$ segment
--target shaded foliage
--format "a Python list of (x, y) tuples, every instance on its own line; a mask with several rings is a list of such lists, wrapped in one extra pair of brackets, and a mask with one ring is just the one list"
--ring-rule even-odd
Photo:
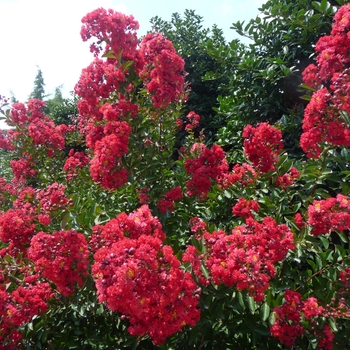
[[(254, 124), (259, 122), (268, 121), (273, 123), (278, 122), (285, 135), (286, 147), (290, 153), (301, 155), (298, 142), (301, 131), (301, 122), (306, 102), (301, 98), (305, 93), (298, 88), (302, 82), (301, 73), (305, 67), (314, 61), (314, 46), (318, 38), (330, 31), (333, 16), (339, 5), (349, 1), (326, 1), (318, 2), (309, 0), (288, 1), (269, 0), (260, 8), (261, 14), (246, 24), (240, 21), (233, 23), (232, 29), (252, 42), (238, 53), (235, 46), (211, 47), (211, 56), (217, 58), (222, 64), (227, 63), (221, 75), (230, 77), (230, 83), (221, 87), (225, 93), (219, 98), (220, 106), (217, 110), (217, 117), (221, 124), (225, 124), (218, 134), (219, 144), (230, 144), (232, 151), (240, 142), (240, 132), (246, 123)], [(218, 75), (212, 74), (207, 74), (207, 79), (215, 79)]]
[(55, 122), (56, 125), (63, 124), (68, 125), (73, 123), (75, 121), (73, 120), (78, 114), (77, 103), (80, 98), (72, 93), (70, 98), (63, 98), (62, 94), (59, 88), (57, 88), (53, 99), (46, 100), (47, 115)]
[(189, 85), (189, 96), (184, 110), (184, 114), (194, 111), (200, 115), (201, 119), (199, 130), (204, 128), (204, 133), (208, 138), (208, 142), (212, 142), (215, 134), (219, 126), (214, 118), (214, 114), (213, 107), (218, 106), (219, 85), (224, 85), (228, 83), (228, 77), (224, 75), (215, 80), (202, 81), (207, 72), (215, 72), (219, 74), (222, 69), (222, 62), (211, 56), (208, 51), (209, 44), (218, 47), (225, 46), (226, 42), (222, 30), (215, 26), (210, 29), (202, 27), (203, 18), (192, 10), (186, 10), (182, 16), (178, 13), (174, 13), (170, 21), (165, 21), (158, 17), (153, 17), (150, 21), (153, 26), (153, 30), (161, 33), (174, 43), (173, 44), (178, 53), (185, 61), (185, 70), (187, 73), (186, 79)]

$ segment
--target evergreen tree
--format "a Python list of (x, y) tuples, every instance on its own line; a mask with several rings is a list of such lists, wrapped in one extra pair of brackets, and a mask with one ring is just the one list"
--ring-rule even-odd
[(10, 92), (10, 101), (13, 105), (13, 103), (18, 103), (19, 101), (14, 94), (12, 90)]
[(46, 97), (45, 92), (45, 85), (43, 75), (41, 70), (38, 66), (38, 69), (37, 74), (34, 81), (34, 86), (33, 90), (29, 96), (29, 99), (35, 99), (42, 100)]
[(59, 85), (61, 86), (55, 88), (54, 98), (52, 100), (58, 103), (64, 102), (63, 101), (63, 97), (61, 89), (62, 89), (63, 85)]

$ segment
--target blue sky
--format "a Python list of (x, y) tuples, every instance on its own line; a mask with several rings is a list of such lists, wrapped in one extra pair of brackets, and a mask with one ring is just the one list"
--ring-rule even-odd
[(234, 31), (229, 29), (232, 23), (241, 20), (248, 20), (254, 17), (259, 13), (258, 8), (267, 0), (218, 0), (214, 1), (198, 0), (176, 0), (172, 1), (160, 0), (0, 0), (0, 95), (10, 96), (10, 89), (19, 101), (25, 101), (32, 90), (35, 76), (39, 65), (43, 73), (47, 93), (53, 93), (56, 87), (63, 85), (63, 92), (65, 96), (69, 95), (78, 79), (82, 68), (86, 67), (93, 59), (87, 43), (83, 43), (80, 38), (81, 18), (87, 13), (99, 7), (109, 8), (132, 15), (140, 22), (140, 36), (146, 33), (151, 27), (149, 19), (156, 15), (165, 20), (170, 20), (172, 13), (177, 12), (183, 15), (184, 9), (195, 9), (196, 13), (204, 18), (204, 27), (210, 27), (215, 24), (224, 31), (226, 38), (230, 40), (236, 37)]

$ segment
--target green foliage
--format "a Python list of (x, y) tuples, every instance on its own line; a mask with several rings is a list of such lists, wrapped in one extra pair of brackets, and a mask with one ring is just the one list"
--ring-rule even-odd
[(47, 100), (46, 103), (47, 113), (50, 118), (54, 121), (56, 125), (64, 124), (69, 125), (74, 123), (74, 118), (78, 115), (77, 104), (79, 97), (71, 93), (71, 98), (63, 98), (60, 88), (56, 88), (54, 98)]
[[(177, 203), (174, 213), (161, 214), (155, 205), (165, 189), (183, 183), (186, 178), (182, 162), (176, 161), (176, 167), (169, 171), (169, 156), (172, 152), (141, 153), (139, 159), (144, 159), (139, 163), (129, 163), (132, 167), (136, 166), (133, 176), (128, 184), (119, 190), (111, 193), (103, 190), (91, 180), (85, 171), (79, 177), (67, 183), (67, 193), (75, 203), (61, 217), (57, 217), (57, 222), (62, 229), (76, 229), (90, 236), (92, 224), (105, 223), (122, 211), (130, 212), (138, 207), (137, 188), (150, 185), (152, 197), (150, 207), (159, 218), (167, 235), (167, 241), (180, 256), (184, 248), (189, 244), (197, 245), (199, 250), (206, 248), (189, 233), (188, 222), (191, 217), (198, 216), (207, 222), (211, 230), (223, 229), (229, 233), (234, 227), (243, 223), (241, 219), (232, 216), (231, 209), (240, 197), (257, 200), (261, 208), (256, 219), (271, 216), (280, 224), (285, 223), (295, 233), (296, 247), (277, 268), (278, 272), (269, 289), (263, 302), (257, 303), (245, 293), (223, 285), (218, 286), (211, 284), (202, 288), (200, 303), (201, 319), (195, 327), (188, 328), (168, 339), (159, 349), (229, 349), (238, 347), (244, 349), (282, 349), (281, 345), (269, 334), (269, 328), (274, 322), (273, 308), (282, 304), (282, 296), (285, 289), (297, 290), (306, 297), (315, 296), (325, 304), (337, 297), (339, 271), (350, 263), (349, 235), (342, 233), (332, 233), (326, 236), (314, 237), (310, 235), (307, 227), (299, 230), (294, 221), (294, 213), (305, 212), (314, 199), (326, 199), (332, 194), (328, 189), (331, 183), (333, 193), (348, 193), (346, 188), (349, 175), (346, 150), (339, 152), (325, 150), (320, 160), (301, 162), (289, 159), (286, 154), (282, 155), (273, 172), (259, 176), (257, 182), (243, 188), (238, 184), (225, 189), (214, 186), (208, 194), (208, 198), (200, 202), (187, 196)], [(152, 349), (156, 348), (148, 338), (137, 339), (128, 335), (126, 321), (96, 302), (96, 293), (92, 280), (87, 279), (84, 287), (74, 296), (52, 301), (49, 312), (32, 320), (24, 329), (27, 349), (81, 349)], [(301, 174), (300, 179), (292, 186), (284, 190), (275, 185), (276, 177), (288, 172), (292, 166), (297, 166)], [(348, 335), (345, 320), (337, 320), (338, 349), (345, 348)], [(298, 343), (299, 349), (314, 349), (310, 339), (304, 338)], [(142, 128), (135, 131), (135, 136), (147, 132)], [(157, 130), (150, 130), (153, 137)], [(58, 229), (50, 225), (51, 230)]]
[[(45, 112), (55, 123), (57, 125), (64, 124), (69, 125), (74, 123), (74, 118), (78, 115), (77, 104), (79, 97), (72, 92), (70, 98), (64, 98), (62, 94), (62, 86), (56, 87), (53, 98), (46, 99), (50, 96), (45, 93), (45, 85), (43, 76), (42, 72), (40, 68), (38, 68), (38, 71), (34, 81), (34, 88), (31, 94), (30, 93), (29, 99), (38, 99), (46, 102)], [(11, 99), (11, 103), (14, 103), (18, 102), (12, 93)]]
[[(128, 334), (126, 330), (127, 326), (126, 322), (121, 320), (116, 314), (111, 312), (103, 305), (96, 301), (96, 293), (93, 282), (90, 278), (86, 283), (80, 293), (70, 298), (63, 298), (51, 301), (50, 310), (42, 317), (34, 317), (32, 321), (26, 325), (25, 330), (28, 340), (26, 343), (26, 349), (115, 349), (116, 345), (120, 349), (136, 349), (138, 343), (136, 339)], [(145, 339), (142, 343), (151, 343)]]
[[(214, 45), (211, 52), (212, 57), (216, 57), (224, 68), (220, 73), (231, 78), (229, 83), (221, 88), (225, 93), (219, 100), (220, 104), (216, 116), (224, 126), (219, 131), (217, 137), (220, 144), (225, 145), (230, 144), (232, 153), (236, 152), (240, 139), (239, 135), (244, 125), (248, 123), (253, 124), (266, 121), (273, 123), (279, 122), (281, 128), (284, 133), (286, 147), (291, 154), (300, 154), (299, 141), (301, 130), (301, 121), (306, 103), (300, 97), (306, 93), (300, 91), (299, 87), (302, 82), (301, 74), (305, 67), (314, 62), (314, 46), (320, 36), (324, 35), (330, 31), (333, 16), (338, 6), (349, 1), (325, 1), (319, 2), (307, 0), (286, 0), (282, 1), (270, 0), (261, 6), (261, 14), (246, 24), (242, 20), (232, 24), (232, 28), (239, 34), (248, 39), (252, 42), (244, 48), (237, 50), (236, 43), (228, 45), (224, 49)], [(216, 74), (208, 74), (206, 78), (211, 79), (215, 78)]]
[(0, 149), (0, 178), (3, 178), (9, 180), (12, 178), (12, 172), (10, 166), (10, 162), (12, 158), (11, 154), (7, 151), (2, 149)]
[[(214, 72), (219, 74), (222, 70), (222, 63), (211, 56), (208, 47), (213, 46), (219, 48), (226, 45), (225, 39), (222, 30), (215, 26), (210, 29), (202, 27), (203, 18), (197, 14), (192, 10), (185, 10), (183, 17), (178, 13), (173, 14), (171, 20), (167, 22), (156, 16), (150, 20), (154, 31), (158, 31), (171, 40), (178, 53), (185, 60), (185, 70), (187, 74), (186, 79), (189, 85), (189, 93), (188, 100), (184, 109), (184, 114), (194, 111), (201, 116), (200, 129), (204, 128), (204, 132), (210, 144), (213, 140), (216, 132), (220, 126), (214, 118), (214, 113), (213, 108), (218, 106), (217, 98), (219, 94), (219, 86), (224, 85), (228, 83), (228, 77), (224, 75), (215, 80), (209, 80), (203, 81), (203, 77), (209, 72)], [(185, 136), (182, 133), (181, 138)]]

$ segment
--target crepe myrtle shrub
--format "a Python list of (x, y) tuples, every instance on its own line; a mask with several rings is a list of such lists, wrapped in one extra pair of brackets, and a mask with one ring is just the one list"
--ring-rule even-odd
[(216, 135), (217, 143), (224, 147), (226, 151), (236, 158), (240, 153), (239, 145), (243, 142), (241, 133), (246, 123), (255, 124), (262, 122), (279, 123), (284, 137), (285, 148), (289, 154), (298, 157), (303, 156), (303, 151), (300, 147), (301, 124), (307, 101), (303, 99), (305, 95), (305, 91), (299, 87), (303, 82), (302, 73), (306, 66), (314, 62), (315, 55), (314, 46), (320, 37), (329, 33), (331, 29), (333, 16), (340, 6), (349, 3), (349, 0), (334, 0), (324, 1), (302, 0), (269, 0), (260, 5), (258, 16), (248, 21), (238, 21), (232, 24), (232, 29), (241, 36), (243, 44), (238, 45), (233, 41), (227, 45), (217, 45), (207, 42), (207, 51), (216, 64), (221, 64), (222, 69), (206, 73), (206, 79), (212, 81), (222, 77), (228, 77), (229, 83), (220, 86), (219, 106), (216, 110), (215, 118), (220, 127)]
[[(331, 33), (316, 43), (317, 63), (304, 72), (305, 83), (314, 91), (304, 117), (301, 144), (306, 157), (292, 158), (286, 152), (281, 130), (267, 122), (246, 126), (242, 129), (244, 162), (229, 164), (225, 151), (218, 145), (207, 145), (203, 134), (194, 134), (201, 117), (193, 110), (186, 119), (181, 118), (182, 106), (186, 100), (184, 63), (169, 41), (157, 33), (149, 34), (139, 43), (136, 33), (139, 25), (134, 18), (111, 10), (98, 9), (83, 17), (82, 38), (90, 41), (94, 60), (83, 72), (74, 90), (79, 97), (79, 119), (70, 126), (55, 125), (43, 112), (44, 102), (36, 100), (13, 104), (11, 110), (2, 112), (11, 129), (0, 133), (0, 146), (11, 155), (12, 178), (0, 178), (0, 340), (0, 349), (222, 349), (344, 349), (348, 347), (350, 310), (349, 299), (350, 274), (349, 243), (350, 213), (347, 84), (348, 71), (347, 50), (350, 27), (350, 6), (346, 5), (337, 12)], [(186, 144), (178, 150), (179, 159), (172, 159), (177, 128), (181, 128), (187, 133)], [(67, 140), (73, 139), (83, 145), (82, 149), (66, 152)], [(338, 128), (334, 136), (332, 125)], [(309, 138), (316, 142), (310, 147)]]

